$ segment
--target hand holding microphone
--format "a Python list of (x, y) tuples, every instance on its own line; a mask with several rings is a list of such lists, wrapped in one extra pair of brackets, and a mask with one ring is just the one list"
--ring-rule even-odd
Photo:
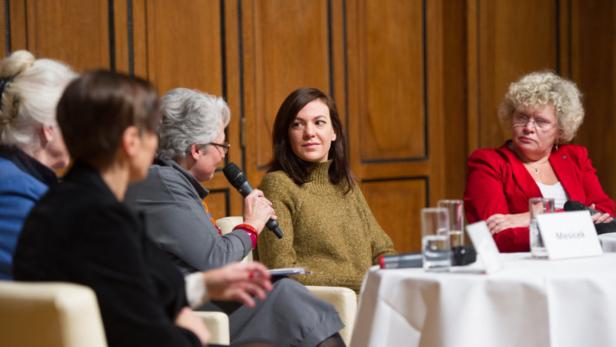
[(274, 220), (276, 216), (270, 201), (265, 198), (263, 192), (257, 189), (255, 189), (244, 198), (244, 222), (253, 226), (259, 235), (269, 220)]
[(266, 199), (260, 190), (253, 190), (243, 173), (234, 163), (228, 163), (223, 170), (223, 172), (228, 181), (245, 197), (244, 206), (245, 212), (244, 221), (254, 226), (260, 233), (264, 223), (278, 238), (282, 238), (283, 233), (275, 219), (275, 214), (270, 201)]

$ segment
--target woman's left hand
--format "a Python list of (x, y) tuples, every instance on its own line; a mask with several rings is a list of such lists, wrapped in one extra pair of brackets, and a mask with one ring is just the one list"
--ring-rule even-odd
[[(603, 213), (599, 211), (599, 212), (592, 215), (592, 219), (595, 224), (604, 223), (608, 223), (614, 220), (613, 216), (612, 218), (608, 213)], [(595, 204), (591, 204), (590, 208), (595, 209)]]

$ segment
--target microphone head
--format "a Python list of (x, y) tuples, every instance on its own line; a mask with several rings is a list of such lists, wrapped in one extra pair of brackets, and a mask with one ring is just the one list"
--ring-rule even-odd
[(570, 200), (564, 203), (564, 210), (567, 211), (572, 211), (589, 210), (589, 208), (583, 204), (577, 201)]
[(223, 172), (227, 180), (238, 190), (246, 180), (246, 179), (243, 173), (236, 164), (230, 162), (223, 168)]

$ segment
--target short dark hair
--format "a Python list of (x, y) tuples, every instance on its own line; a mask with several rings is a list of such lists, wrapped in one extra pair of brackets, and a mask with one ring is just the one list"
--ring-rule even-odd
[(318, 89), (304, 87), (296, 90), (287, 96), (281, 105), (276, 115), (273, 132), (273, 158), (268, 167), (268, 172), (283, 170), (297, 185), (303, 185), (307, 181), (309, 174), (316, 164), (302, 160), (296, 156), (291, 147), (289, 136), (289, 128), (301, 109), (314, 100), (320, 100), (328, 107), (333, 128), (336, 135), (336, 139), (329, 150), (328, 157), (332, 162), (328, 172), (330, 182), (336, 185), (341, 183), (345, 185), (345, 194), (352, 189), (354, 182), (346, 155), (346, 138), (338, 112), (333, 98)]
[(83, 161), (96, 166), (103, 167), (109, 165), (113, 161), (124, 131), (130, 126), (135, 126), (139, 129), (155, 133), (160, 122), (160, 115), (158, 95), (151, 83), (138, 77), (132, 77), (125, 74), (101, 70), (87, 72), (69, 84), (62, 96), (57, 107), (57, 118), (67, 149), (74, 160)]

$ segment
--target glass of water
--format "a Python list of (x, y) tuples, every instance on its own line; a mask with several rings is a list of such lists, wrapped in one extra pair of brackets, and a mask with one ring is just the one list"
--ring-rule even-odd
[(426, 271), (448, 271), (451, 265), (451, 254), (449, 230), (449, 217), (447, 209), (439, 207), (435, 208), (422, 208), (421, 213), (422, 241), (423, 267)]
[(541, 235), (536, 216), (543, 213), (550, 213), (554, 212), (554, 199), (538, 197), (529, 199), (530, 222), (529, 229), (530, 245), (531, 255), (536, 258), (543, 258), (547, 257), (547, 252)]
[(464, 242), (464, 207), (463, 200), (455, 199), (448, 199), (444, 200), (439, 200), (437, 206), (447, 209), (449, 218), (449, 227), (448, 225), (450, 240), (450, 245), (452, 249), (458, 248), (463, 246)]

